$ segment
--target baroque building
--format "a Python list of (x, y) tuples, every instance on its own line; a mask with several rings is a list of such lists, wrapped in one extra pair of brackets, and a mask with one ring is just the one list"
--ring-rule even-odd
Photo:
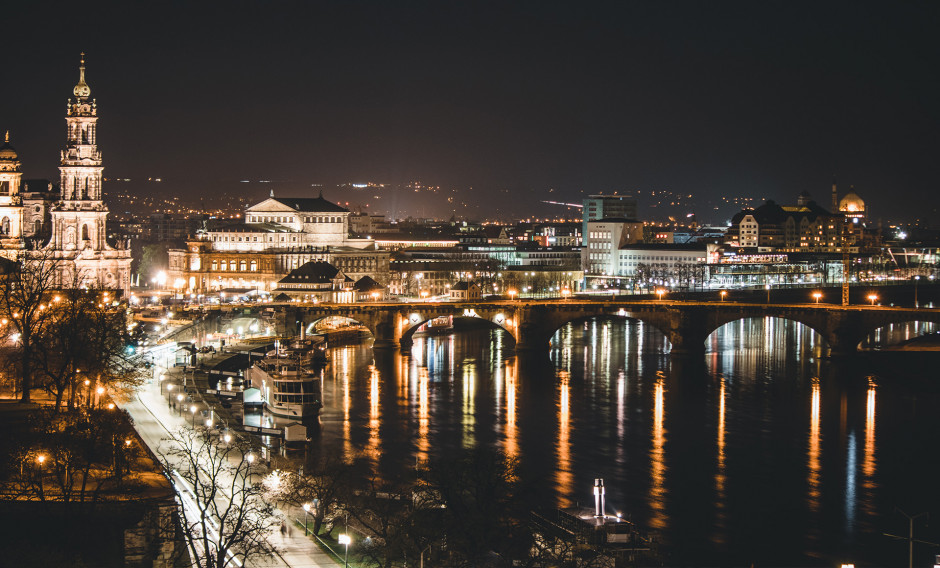
[(327, 262), (354, 280), (367, 276), (381, 283), (388, 281), (390, 252), (375, 249), (375, 240), (349, 237), (349, 210), (318, 196), (314, 198), (302, 197), (275, 198), (273, 194), (268, 199), (246, 208), (243, 222), (229, 224), (216, 229), (199, 231), (197, 238), (187, 242), (187, 249), (169, 250), (168, 285), (181, 293), (204, 294), (230, 290), (272, 292), (278, 289), (278, 283), (292, 271), (310, 262)]
[(74, 99), (69, 99), (66, 113), (67, 133), (66, 146), (60, 157), (60, 181), (58, 201), (51, 208), (51, 238), (43, 250), (34, 253), (37, 257), (41, 254), (50, 256), (60, 263), (60, 284), (66, 286), (76, 283), (85, 286), (95, 286), (129, 292), (130, 286), (131, 252), (123, 243), (116, 249), (106, 241), (108, 209), (102, 199), (103, 166), (101, 153), (98, 148), (97, 129), (98, 119), (96, 101), (90, 98), (91, 91), (85, 80), (84, 53), (79, 70), (80, 78), (73, 90)]
[(23, 248), (22, 237), (22, 230), (23, 210), (20, 192), (22, 174), (17, 153), (10, 144), (9, 132), (6, 132), (4, 142), (0, 149), (0, 255), (10, 260), (14, 260), (18, 255), (19, 250)]

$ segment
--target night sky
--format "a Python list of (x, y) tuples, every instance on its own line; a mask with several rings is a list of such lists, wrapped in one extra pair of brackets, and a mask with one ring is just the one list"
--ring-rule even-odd
[(161, 192), (188, 196), (260, 188), (238, 180), (275, 180), (280, 192), (303, 196), (313, 183), (414, 181), (462, 189), (461, 199), (478, 201), (484, 211), (495, 203), (521, 213), (539, 199), (579, 202), (583, 193), (664, 190), (693, 195), (702, 203), (724, 196), (747, 196), (791, 202), (805, 189), (827, 207), (833, 175), (845, 192), (852, 183), (879, 218), (935, 218), (940, 202), (940, 79), (940, 3), (837, 2), (651, 3), (532, 2), (255, 2), (18, 2), (3, 5), (3, 87), (0, 91), (0, 129), (9, 129), (28, 178), (57, 178), (58, 153), (65, 139), (64, 105), (77, 79), (79, 52), (86, 51), (87, 79), (101, 113), (100, 142), (108, 177), (162, 177)]

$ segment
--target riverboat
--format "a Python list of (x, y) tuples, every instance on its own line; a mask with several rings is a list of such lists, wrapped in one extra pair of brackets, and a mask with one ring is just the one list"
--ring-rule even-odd
[(250, 382), (251, 386), (258, 389), (264, 408), (273, 415), (301, 419), (316, 416), (322, 406), (322, 382), (320, 370), (326, 361), (326, 340), (319, 336), (302, 337), (284, 345), (276, 341), (274, 350), (267, 352), (263, 358), (254, 362), (246, 371), (246, 377)]

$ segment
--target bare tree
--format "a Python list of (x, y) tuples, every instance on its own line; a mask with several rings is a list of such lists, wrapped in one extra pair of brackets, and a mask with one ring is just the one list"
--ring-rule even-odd
[(203, 568), (223, 568), (244, 564), (251, 558), (270, 555), (275, 550), (268, 538), (276, 522), (273, 506), (262, 498), (262, 488), (251, 480), (257, 473), (248, 444), (240, 442), (226, 444), (213, 437), (208, 430), (196, 431), (181, 428), (174, 437), (171, 448), (163, 457), (167, 469), (173, 473), (173, 481), (177, 488), (177, 498), (180, 506), (184, 537), (195, 564)]
[(2, 334), (8, 344), (6, 362), (19, 377), (22, 391), (21, 401), (25, 403), (31, 402), (31, 391), (34, 386), (34, 372), (35, 354), (37, 347), (46, 339), (48, 330), (53, 319), (53, 310), (48, 309), (53, 293), (58, 286), (59, 264), (51, 255), (34, 259), (24, 260), (10, 273), (2, 279), (2, 296), (0, 296), (0, 316), (2, 316)]
[(0, 461), (6, 466), (0, 469), (0, 480), (5, 488), (20, 496), (47, 501), (78, 502), (97, 501), (100, 494), (111, 491), (123, 492), (128, 489), (126, 477), (133, 461), (140, 453), (130, 417), (123, 410), (88, 410), (71, 413), (57, 413), (47, 407), (41, 407), (30, 414), (28, 428), (17, 433), (0, 455)]
[(312, 533), (318, 534), (326, 518), (336, 516), (342, 509), (340, 502), (341, 497), (348, 494), (353, 467), (338, 456), (332, 455), (325, 458), (311, 469), (306, 470), (303, 475), (296, 473), (289, 473), (283, 476), (278, 488), (270, 497), (307, 510), (309, 518), (313, 521)]

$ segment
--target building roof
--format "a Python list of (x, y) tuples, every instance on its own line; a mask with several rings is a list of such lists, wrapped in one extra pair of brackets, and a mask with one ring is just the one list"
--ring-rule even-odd
[(467, 281), (462, 281), (453, 285), (450, 289), (460, 291), (469, 290), (471, 286), (477, 286), (475, 283)]
[(352, 281), (349, 277), (342, 274), (340, 270), (332, 265), (324, 261), (311, 261), (293, 270), (277, 283), (282, 284), (305, 283), (331, 283), (336, 278), (338, 274), (344, 277), (346, 281)]
[(804, 217), (812, 221), (821, 216), (834, 216), (829, 211), (821, 207), (814, 201), (810, 201), (804, 205), (790, 206), (780, 206), (772, 200), (768, 201), (755, 209), (745, 209), (737, 213), (732, 219), (732, 224), (738, 224), (747, 215), (752, 215), (759, 224), (771, 223), (776, 224), (783, 224), (788, 217), (795, 217), (797, 221)]
[(348, 210), (340, 206), (325, 199), (321, 196), (315, 198), (273, 197), (272, 199), (286, 206), (302, 212), (348, 212)]
[(364, 276), (357, 281), (356, 281), (353, 287), (357, 292), (368, 292), (382, 290), (386, 288), (368, 276)]

